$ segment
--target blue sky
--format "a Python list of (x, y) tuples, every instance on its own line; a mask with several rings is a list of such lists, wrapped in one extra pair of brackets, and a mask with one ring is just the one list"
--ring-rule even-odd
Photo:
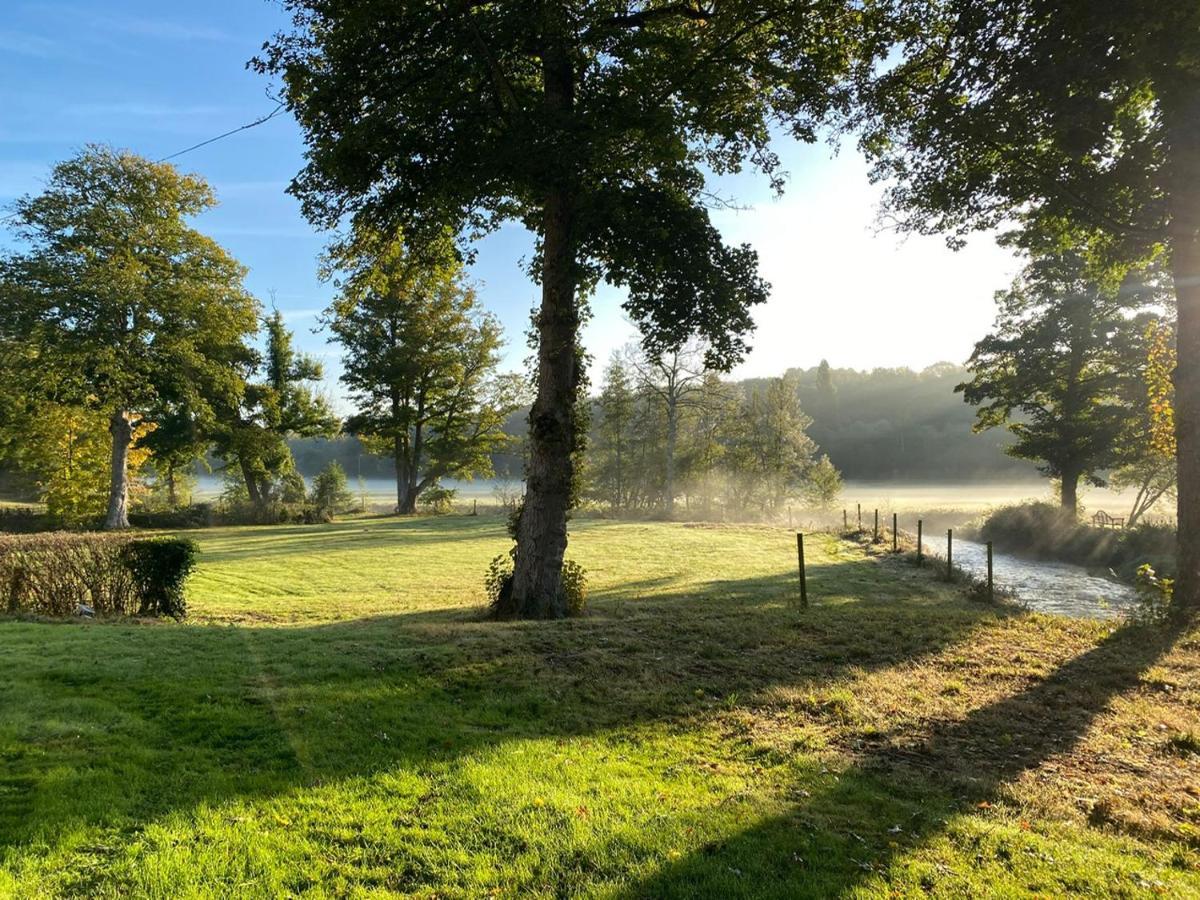
[[(908, 365), (919, 368), (941, 360), (963, 361), (992, 321), (992, 292), (1008, 283), (1018, 264), (984, 235), (956, 254), (935, 238), (903, 238), (874, 229), (878, 189), (868, 185), (864, 161), (848, 145), (835, 157), (825, 145), (806, 147), (783, 141), (778, 149), (791, 176), (784, 199), (774, 200), (760, 180), (743, 176), (714, 186), (749, 209), (713, 215), (729, 239), (750, 242), (760, 251), (762, 271), (775, 288), (770, 302), (755, 312), (759, 330), (739, 375), (768, 375), (828, 358), (833, 365), (862, 368)], [(190, 4), (124, 0), (66, 3), (7, 0), (0, 26), (0, 206), (39, 188), (52, 165), (87, 143), (101, 141), (158, 159), (270, 112), (269, 82), (244, 68), (266, 38), (287, 23), (282, 9), (268, 0), (213, 0)], [(313, 232), (284, 188), (302, 164), (302, 142), (295, 122), (285, 116), (180, 157), (175, 164), (210, 181), (221, 204), (197, 222), (250, 268), (246, 286), (267, 303), (271, 291), (305, 349), (324, 356), (334, 394), (338, 350), (312, 331), (332, 292), (316, 278), (316, 260), (328, 238)], [(526, 353), (522, 334), (537, 293), (520, 266), (533, 244), (520, 227), (510, 226), (484, 240), (473, 272), (486, 305), (500, 317), (509, 334), (508, 366), (519, 366)], [(584, 341), (599, 362), (635, 335), (620, 313), (620, 293), (602, 288)]]

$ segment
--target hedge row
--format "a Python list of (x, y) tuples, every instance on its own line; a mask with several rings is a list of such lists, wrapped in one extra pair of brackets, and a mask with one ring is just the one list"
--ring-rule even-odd
[(61, 617), (77, 616), (85, 606), (98, 616), (129, 615), (182, 617), (187, 613), (183, 586), (194, 565), (195, 546), (190, 540), (165, 537), (142, 539), (128, 535), (60, 532), (31, 535), (0, 535), (0, 606), (9, 612)]

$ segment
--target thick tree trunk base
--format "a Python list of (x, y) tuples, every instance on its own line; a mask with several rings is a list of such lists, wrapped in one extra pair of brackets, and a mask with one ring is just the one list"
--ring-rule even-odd
[(128, 511), (128, 458), (132, 437), (132, 426), (124, 410), (118, 410), (111, 415), (109, 428), (112, 439), (111, 468), (109, 500), (104, 526), (105, 530), (119, 530), (129, 528)]

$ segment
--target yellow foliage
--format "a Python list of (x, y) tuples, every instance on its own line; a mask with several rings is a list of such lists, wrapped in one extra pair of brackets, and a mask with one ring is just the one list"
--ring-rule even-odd
[[(108, 425), (108, 414), (95, 410), (49, 403), (28, 424), (26, 435), (26, 455), (32, 462), (37, 475), (37, 481), (51, 516), (67, 525), (83, 525), (101, 518), (107, 507), (110, 479), (112, 440)], [(145, 490), (136, 476), (150, 458), (150, 450), (139, 446), (139, 441), (156, 428), (152, 423), (140, 422), (133, 427), (133, 440), (129, 455), (130, 490), (131, 496)]]
[(1173, 376), (1177, 359), (1173, 330), (1169, 324), (1156, 319), (1147, 329), (1149, 345), (1146, 375), (1151, 419), (1151, 439), (1154, 450), (1165, 457), (1175, 457), (1177, 452), (1173, 402), (1174, 398)]

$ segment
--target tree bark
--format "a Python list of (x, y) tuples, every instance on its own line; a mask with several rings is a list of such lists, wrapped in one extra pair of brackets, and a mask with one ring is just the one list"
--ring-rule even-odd
[(239, 458), (239, 463), (247, 490), (248, 497), (252, 504), (256, 508), (261, 508), (264, 501), (264, 497), (254, 473), (248, 462), (244, 459)]
[[(562, 565), (567, 543), (567, 518), (572, 499), (576, 437), (575, 407), (580, 374), (577, 347), (580, 318), (576, 297), (579, 276), (576, 241), (577, 202), (571, 154), (564, 148), (545, 159), (547, 175), (543, 209), (541, 277), (542, 297), (536, 323), (538, 338), (537, 394), (529, 416), (529, 461), (526, 473), (526, 493), (518, 527), (510, 611), (521, 618), (563, 618), (569, 613), (562, 589)], [(565, 48), (569, 26), (560, 7), (545, 6), (547, 43), (542, 52), (543, 107), (554, 132), (565, 137), (570, 134), (574, 107), (575, 75), (572, 62)]]
[(111, 416), (109, 429), (112, 437), (111, 472), (108, 508), (104, 525), (106, 531), (129, 528), (128, 511), (128, 459), (132, 435), (132, 427), (125, 410), (117, 410)]
[[(1178, 475), (1177, 514), (1178, 520), (1176, 602), (1181, 610), (1194, 614), (1200, 613), (1200, 234), (1194, 228), (1190, 234), (1180, 234), (1172, 247), (1172, 266), (1178, 304), (1177, 361), (1175, 376), (1175, 417)], [(1200, 196), (1196, 196), (1194, 202), (1200, 205)], [(1200, 195), (1200, 184), (1194, 193)]]
[(411, 505), (409, 501), (409, 484), (407, 460), (402, 437), (398, 433), (394, 439), (394, 461), (396, 476), (396, 483), (397, 495), (396, 512), (402, 516), (411, 512)]
[(1064, 468), (1061, 474), (1061, 508), (1074, 519), (1078, 514), (1078, 486), (1080, 475), (1078, 470), (1071, 468)]
[(667, 519), (673, 518), (675, 497), (675, 484), (676, 452), (678, 428), (678, 399), (671, 396), (668, 400), (667, 413), (667, 432), (665, 478), (665, 515)]
[(577, 352), (579, 317), (575, 299), (576, 285), (572, 199), (565, 190), (555, 190), (546, 201), (541, 306), (536, 320), (539, 337), (537, 395), (530, 414), (529, 459), (526, 476), (526, 495), (519, 526), (513, 584), (513, 603), (516, 614), (525, 618), (561, 618), (568, 612), (561, 588), (561, 570), (567, 542), (567, 522), (574, 470), (576, 392), (579, 378)]
[(171, 509), (178, 509), (178, 496), (175, 471), (175, 465), (172, 463), (168, 463), (166, 474), (168, 491), (168, 504)]
[(1200, 615), (1200, 79), (1181, 74), (1181, 81), (1163, 93), (1163, 113), (1167, 128), (1169, 149), (1167, 176), (1170, 218), (1168, 237), (1172, 273), (1177, 299), (1177, 365), (1175, 375), (1175, 421), (1177, 445), (1178, 490), (1177, 575), (1174, 600), (1177, 609), (1185, 616)]

